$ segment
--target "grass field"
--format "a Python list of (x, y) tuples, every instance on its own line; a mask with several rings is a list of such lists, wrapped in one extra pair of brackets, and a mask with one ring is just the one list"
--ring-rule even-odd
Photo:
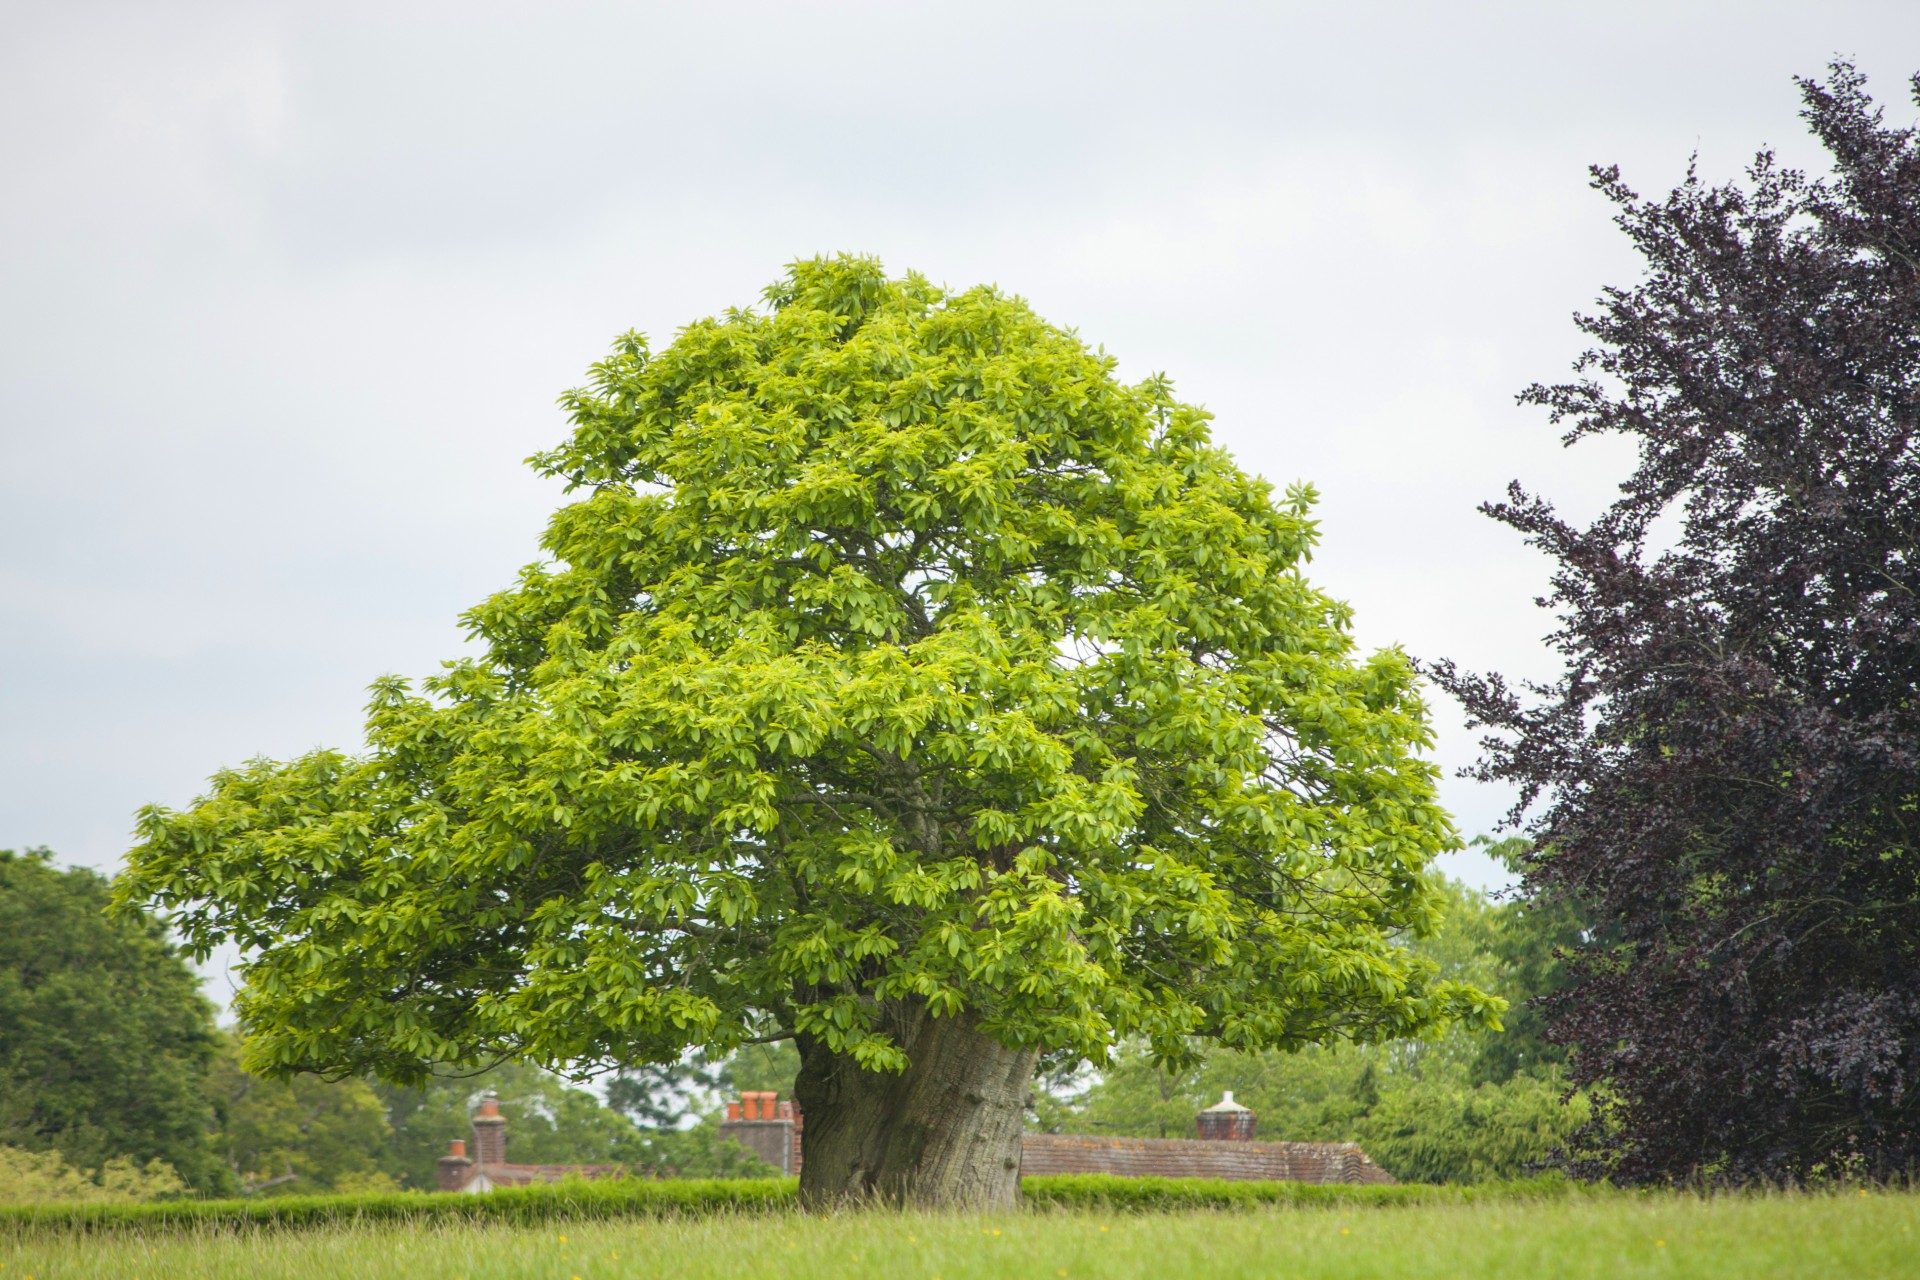
[(219, 1231), (198, 1227), (144, 1233), (35, 1231), (0, 1239), (0, 1280), (239, 1277), (459, 1277), (468, 1280), (781, 1277), (797, 1280), (860, 1276), (937, 1280), (1171, 1277), (1527, 1277), (1920, 1277), (1915, 1231), (1920, 1224), (1920, 1195), (1851, 1193), (1789, 1196), (1576, 1195), (1550, 1200), (1349, 1208), (1294, 1208), (1148, 1214), (1030, 1213), (988, 1218), (858, 1212), (819, 1218), (783, 1213), (509, 1227), (448, 1222)]

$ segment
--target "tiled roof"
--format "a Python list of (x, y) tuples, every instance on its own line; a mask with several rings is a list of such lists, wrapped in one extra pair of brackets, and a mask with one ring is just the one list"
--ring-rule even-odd
[(1029, 1134), (1023, 1136), (1021, 1176), (1098, 1173), (1129, 1177), (1216, 1178), (1235, 1180), (1285, 1180), (1319, 1183), (1391, 1184), (1397, 1180), (1372, 1161), (1357, 1144), (1128, 1138), (1097, 1135)]
[(474, 1164), (466, 1180), (466, 1186), (482, 1179), (491, 1187), (522, 1186), (560, 1181), (567, 1178), (582, 1178), (592, 1180), (627, 1177), (630, 1171), (624, 1166), (616, 1164), (582, 1165), (556, 1164)]

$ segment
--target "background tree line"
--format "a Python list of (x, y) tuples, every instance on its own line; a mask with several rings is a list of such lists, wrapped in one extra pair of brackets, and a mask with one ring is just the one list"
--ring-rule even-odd
[(725, 1177), (765, 1174), (768, 1168), (736, 1144), (720, 1141), (714, 1117), (690, 1114), (717, 1091), (790, 1086), (794, 1063), (772, 1047), (745, 1050), (723, 1064), (691, 1063), (631, 1072), (609, 1082), (608, 1101), (536, 1067), (509, 1062), (485, 1073), (408, 1088), (360, 1078), (329, 1080), (310, 1074), (265, 1080), (242, 1069), (240, 1043), (220, 1025), (195, 973), (155, 921), (141, 913), (108, 916), (109, 881), (88, 869), (57, 869), (46, 850), (0, 851), (0, 1199), (317, 1192), (435, 1187), (436, 1163), (452, 1139), (470, 1136), (469, 1109), (481, 1090), (494, 1090), (509, 1121), (509, 1157), (528, 1163), (620, 1163), (657, 1174)]

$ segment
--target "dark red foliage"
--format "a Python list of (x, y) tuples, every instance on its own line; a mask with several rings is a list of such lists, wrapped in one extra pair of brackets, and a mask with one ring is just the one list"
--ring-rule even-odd
[(1679, 1178), (1797, 1180), (1842, 1168), (1876, 1177), (1908, 1173), (1920, 1153), (1920, 515), (1920, 138), (1886, 125), (1852, 66), (1836, 62), (1826, 82), (1802, 81), (1805, 119), (1832, 155), (1833, 175), (1814, 181), (1760, 154), (1743, 182), (1714, 188), (1693, 176), (1663, 201), (1641, 201), (1610, 168), (1594, 175), (1648, 265), (1642, 284), (1604, 293), (1601, 313), (1577, 321), (1598, 345), (1576, 366), (1582, 381), (1527, 391), (1574, 440), (1608, 431), (1636, 438), (1640, 461), (1615, 503), (1587, 528), (1575, 527), (1517, 485), (1487, 511), (1557, 560), (1550, 600), (1567, 669), (1556, 683), (1515, 692), (1499, 679), (1436, 663), (1432, 673), (1491, 734), (1478, 775), (1519, 783), (1537, 844), (1526, 871), (1533, 892), (1572, 900), (1598, 925), (1575, 962), (1576, 981), (1550, 1003), (1553, 1038), (1571, 1047), (1576, 1081), (1606, 1087), (1614, 1100), (1577, 1146), (1575, 1168), (1635, 1183)]

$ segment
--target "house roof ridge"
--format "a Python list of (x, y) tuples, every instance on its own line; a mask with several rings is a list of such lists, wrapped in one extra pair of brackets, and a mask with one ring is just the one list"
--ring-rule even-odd
[(1321, 1150), (1361, 1150), (1361, 1144), (1354, 1142), (1328, 1142), (1258, 1139), (1214, 1139), (1183, 1137), (1145, 1137), (1130, 1135), (1075, 1133), (1029, 1133), (1023, 1135), (1024, 1139), (1084, 1141), (1099, 1145), (1120, 1144), (1139, 1144), (1193, 1146), (1229, 1146), (1235, 1148), (1261, 1147)]

